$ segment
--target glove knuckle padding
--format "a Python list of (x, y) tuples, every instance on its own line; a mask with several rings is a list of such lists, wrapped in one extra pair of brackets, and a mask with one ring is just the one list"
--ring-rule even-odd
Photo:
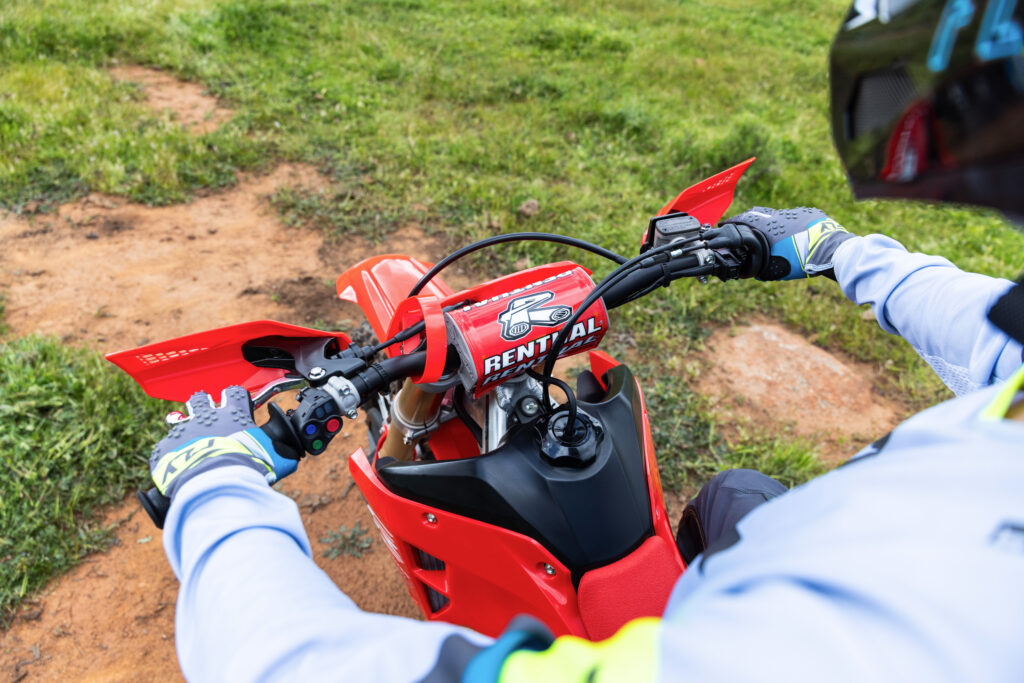
[(755, 207), (738, 215), (726, 222), (742, 223), (759, 232), (767, 241), (771, 254), (757, 277), (763, 280), (796, 279), (800, 277), (821, 274), (832, 277), (832, 257), (837, 247), (852, 235), (820, 209), (809, 207), (798, 207), (778, 210), (766, 207)]
[[(189, 418), (172, 426), (168, 433), (154, 448), (150, 457), (150, 467), (161, 490), (172, 490), (185, 479), (179, 476), (176, 483), (174, 474), (197, 467), (215, 458), (227, 459), (244, 464), (254, 464), (258, 457), (234, 436), (255, 428), (251, 400), (247, 391), (243, 387), (233, 386), (223, 392), (221, 405), (215, 405), (208, 393), (198, 392), (188, 399)], [(172, 467), (168, 476), (168, 463), (176, 463), (185, 469)], [(198, 446), (208, 442), (212, 448), (204, 449)]]

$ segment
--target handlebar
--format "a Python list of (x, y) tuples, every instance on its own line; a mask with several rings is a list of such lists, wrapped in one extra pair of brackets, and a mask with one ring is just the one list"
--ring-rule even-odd
[[(373, 364), (348, 380), (331, 381), (320, 387), (306, 387), (296, 396), (301, 405), (293, 411), (286, 412), (274, 403), (267, 404), (271, 419), (259, 427), (268, 436), (278, 454), (286, 458), (298, 460), (307, 453), (317, 455), (325, 450), (331, 439), (341, 431), (342, 415), (355, 417), (355, 406), (360, 403), (360, 397), (369, 398), (387, 387), (390, 383), (422, 372), (427, 354), (422, 351), (393, 357)], [(170, 499), (162, 494), (155, 486), (145, 491), (136, 492), (140, 503), (157, 528), (163, 528), (170, 505)], [(346, 383), (351, 385), (353, 394), (345, 393)]]
[[(332, 377), (316, 386), (309, 386), (299, 391), (300, 408), (286, 412), (275, 404), (269, 404), (270, 419), (260, 427), (270, 439), (280, 456), (297, 460), (307, 453), (316, 455), (324, 451), (332, 438), (340, 431), (342, 414), (355, 418), (355, 408), (385, 389), (391, 382), (413, 376), (423, 371), (427, 352), (419, 351), (389, 358), (365, 368), (349, 378)], [(728, 224), (719, 228), (702, 230), (702, 247), (675, 253), (663, 250), (607, 289), (602, 297), (607, 309), (616, 308), (683, 277), (705, 278), (712, 274), (723, 280), (754, 276), (760, 271), (768, 251), (762, 239), (747, 227)], [(157, 528), (163, 528), (171, 501), (154, 487), (137, 493), (140, 503)]]

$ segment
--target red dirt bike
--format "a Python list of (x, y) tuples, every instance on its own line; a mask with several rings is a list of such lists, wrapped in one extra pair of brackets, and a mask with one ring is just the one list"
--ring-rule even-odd
[[(433, 266), (406, 256), (382, 255), (359, 263), (337, 278), (338, 297), (360, 305), (380, 342), (374, 346), (357, 346), (345, 335), (267, 321), (238, 324), (108, 355), (108, 359), (130, 374), (150, 396), (182, 402), (199, 389), (216, 396), (226, 385), (244, 385), (258, 406), (282, 390), (300, 387), (297, 408), (286, 412), (271, 402), (265, 430), (282, 456), (295, 458), (323, 452), (345, 418), (365, 411), (370, 432), (369, 453), (359, 448), (349, 458), (350, 471), (412, 595), (427, 619), (449, 621), (495, 636), (518, 614), (530, 614), (557, 633), (602, 640), (632, 618), (660, 614), (684, 566), (667, 518), (644, 398), (631, 370), (597, 348), (609, 327), (608, 311), (682, 277), (730, 279), (757, 271), (764, 245), (742, 227), (712, 228), (732, 201), (735, 185), (753, 158), (685, 190), (651, 220), (638, 257), (628, 259), (576, 238), (540, 233), (501, 234), (458, 250)], [(569, 261), (539, 266), (454, 293), (437, 275), (443, 268), (474, 250), (513, 240), (547, 240), (580, 247), (615, 261), (617, 268), (596, 286), (587, 270)], [(589, 370), (580, 373), (575, 391), (551, 374), (557, 358), (589, 351)], [(138, 496), (155, 523), (161, 527), (169, 501), (153, 489)], [(561, 404), (549, 397), (550, 386), (558, 387), (567, 399)]]

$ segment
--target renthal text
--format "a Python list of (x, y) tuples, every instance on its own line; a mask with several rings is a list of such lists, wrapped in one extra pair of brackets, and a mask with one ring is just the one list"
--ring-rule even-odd
[[(484, 384), (490, 383), (511, 376), (537, 364), (541, 359), (561, 330), (557, 330), (549, 334), (511, 348), (501, 353), (485, 358), (483, 368)], [(582, 347), (597, 343), (603, 334), (603, 326), (596, 317), (592, 316), (575, 324), (565, 346), (558, 356), (565, 356)]]

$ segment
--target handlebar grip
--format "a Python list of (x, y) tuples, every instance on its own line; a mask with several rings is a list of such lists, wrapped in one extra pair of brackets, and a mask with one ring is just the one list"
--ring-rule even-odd
[(169, 507), (171, 502), (170, 498), (161, 494), (155, 486), (146, 491), (138, 490), (137, 497), (141, 505), (152, 521), (158, 529), (163, 529)]
[(275, 403), (268, 404), (269, 420), (259, 428), (268, 436), (279, 455), (294, 460), (298, 460), (305, 454), (303, 445), (294, 425), (287, 414)]

